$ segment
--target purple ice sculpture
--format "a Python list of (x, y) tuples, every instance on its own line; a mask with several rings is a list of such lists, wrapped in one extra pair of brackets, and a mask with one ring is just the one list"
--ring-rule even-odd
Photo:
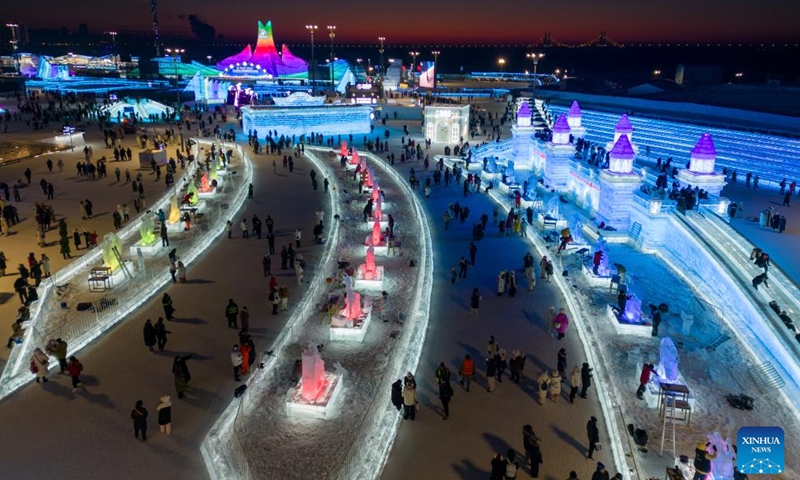
[(657, 371), (659, 378), (662, 383), (676, 383), (678, 380), (678, 363), (679, 365), (678, 351), (670, 337), (664, 337), (660, 343), (660, 357)]

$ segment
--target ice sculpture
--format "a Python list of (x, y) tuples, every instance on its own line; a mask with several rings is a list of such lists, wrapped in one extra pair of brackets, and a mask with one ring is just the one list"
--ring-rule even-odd
[(582, 112), (577, 101), (575, 99), (572, 103), (568, 111), (567, 117), (568, 123), (571, 128), (581, 127)]
[[(352, 278), (349, 276), (345, 276), (346, 291), (344, 315), (349, 322), (347, 323), (352, 323), (353, 320), (357, 319), (363, 315), (363, 312), (361, 306), (361, 295), (357, 292), (355, 292), (352, 286)], [(374, 253), (373, 251), (372, 258), (373, 274), (374, 272)], [(367, 262), (369, 262), (369, 251), (368, 253)]]
[(490, 157), (486, 166), (485, 169), (487, 173), (495, 173), (497, 172), (497, 168), (496, 159), (495, 157)]
[(552, 218), (557, 219), (559, 215), (559, 199), (557, 195), (553, 195), (548, 201), (547, 208), (547, 216)]
[(212, 191), (212, 188), (209, 182), (208, 172), (204, 172), (201, 177), (201, 186), (199, 191), (203, 193), (208, 193)]
[(712, 471), (714, 480), (733, 480), (734, 476), (734, 452), (730, 445), (730, 439), (723, 440), (719, 432), (715, 431), (708, 435), (708, 439), (711, 444), (711, 449), (716, 446), (717, 456), (712, 462)]
[(348, 154), (347, 143), (345, 140), (342, 140), (340, 144), (340, 157), (344, 156), (345, 158)]
[(585, 239), (583, 235), (583, 222), (579, 214), (575, 214), (572, 219), (570, 230), (573, 244), (584, 244), (586, 243)]
[(620, 118), (618, 122), (615, 127), (614, 138), (614, 144), (616, 144), (621, 136), (626, 136), (630, 144), (634, 143), (632, 137), (633, 128), (627, 115), (628, 114), (623, 114)]
[(642, 300), (638, 298), (636, 294), (632, 294), (626, 303), (625, 313), (623, 312), (624, 320), (629, 323), (641, 323), (642, 313), (641, 308)]
[(173, 225), (177, 223), (180, 219), (181, 215), (178, 203), (177, 195), (172, 195), (170, 201), (169, 209), (169, 213), (167, 219), (167, 224)]
[(190, 206), (196, 206), (199, 201), (198, 190), (194, 180), (191, 180), (187, 188), (187, 195), (191, 194), (189, 201)]
[(375, 206), (373, 213), (373, 220), (377, 222), (383, 221), (382, 220), (382, 214), (381, 205), (379, 201), (378, 201)]
[(528, 177), (524, 192), (523, 197), (528, 200), (534, 200), (536, 196), (536, 189), (537, 179), (535, 175), (531, 173)]
[(139, 229), (140, 235), (140, 245), (146, 246), (155, 243), (156, 240), (154, 215), (149, 214), (145, 214), (142, 219), (142, 222)]
[(120, 265), (118, 257), (121, 251), (121, 242), (118, 236), (113, 231), (104, 236), (102, 246), (102, 251), (103, 265), (110, 268), (112, 272), (117, 270)]
[(374, 247), (371, 246), (367, 248), (364, 273), (365, 279), (374, 279), (376, 275), (375, 255), (374, 251)]
[(710, 174), (714, 172), (716, 154), (717, 154), (713, 140), (710, 134), (704, 132), (699, 140), (691, 152), (690, 164), (689, 171), (696, 173)]
[(354, 147), (353, 150), (352, 155), (349, 162), (350, 165), (359, 165), (360, 163), (360, 159), (358, 154)]
[(627, 136), (621, 134), (609, 153), (609, 172), (617, 174), (630, 174), (633, 170), (633, 162), (635, 154), (634, 150)]
[(369, 188), (373, 188), (374, 182), (374, 172), (372, 168), (373, 167), (368, 167), (367, 171), (366, 172), (366, 184)]
[(674, 383), (678, 382), (678, 376), (679, 372), (678, 367), (679, 362), (678, 351), (670, 337), (664, 337), (660, 343), (659, 355), (660, 355), (657, 371), (659, 378), (662, 383)]
[(515, 165), (513, 161), (509, 160), (505, 169), (505, 183), (508, 185), (512, 185), (516, 184), (515, 169)]
[(317, 398), (325, 386), (326, 381), (325, 376), (324, 363), (319, 354), (317, 346), (311, 342), (308, 347), (302, 354), (302, 388), (301, 395), (307, 401), (313, 403)]
[(372, 198), (374, 202), (377, 202), (380, 196), (380, 189), (376, 182), (375, 181), (375, 186), (373, 187), (372, 194)]
[(213, 156), (211, 168), (209, 174), (209, 180), (217, 180), (218, 178), (218, 172), (221, 168), (220, 162), (217, 156)]
[(523, 101), (520, 106), (517, 112), (517, 120), (516, 125), (520, 127), (530, 127), (532, 124), (532, 113), (529, 105), (527, 101)]
[(371, 245), (376, 246), (381, 245), (382, 241), (381, 227), (379, 221), (375, 221), (373, 225), (371, 239), (372, 242)]

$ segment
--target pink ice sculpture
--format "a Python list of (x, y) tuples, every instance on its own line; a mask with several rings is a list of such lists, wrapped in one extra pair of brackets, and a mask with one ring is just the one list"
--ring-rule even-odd
[(373, 247), (381, 244), (382, 236), (381, 227), (379, 221), (375, 221), (373, 225), (372, 234), (371, 238)]
[(326, 380), (325, 377), (324, 363), (320, 356), (316, 345), (311, 343), (302, 355), (302, 389), (301, 394), (304, 399), (313, 403), (324, 389)]
[(199, 190), (201, 192), (206, 193), (211, 192), (212, 188), (209, 183), (209, 180), (207, 172), (204, 172), (201, 177), (201, 186)]
[(373, 202), (378, 202), (379, 200), (380, 194), (380, 190), (376, 182), (375, 186), (373, 188), (372, 192), (372, 196)]
[(353, 148), (353, 152), (349, 162), (350, 165), (358, 165), (360, 162), (359, 156), (355, 148)]
[(340, 146), (340, 156), (346, 156), (348, 155), (347, 142), (343, 140), (342, 139)]
[(376, 279), (377, 268), (376, 270), (375, 258), (374, 249), (371, 245), (367, 250), (365, 263), (364, 274), (364, 278), (368, 280)]
[(380, 202), (377, 202), (374, 209), (373, 214), (373, 221), (378, 222), (382, 221), (382, 212)]
[[(364, 314), (364, 313), (361, 307), (361, 295), (352, 289), (352, 281), (346, 281), (347, 287), (345, 301), (345, 310), (344, 315), (347, 320), (352, 321), (361, 318)], [(373, 268), (374, 266), (374, 253), (373, 255)]]

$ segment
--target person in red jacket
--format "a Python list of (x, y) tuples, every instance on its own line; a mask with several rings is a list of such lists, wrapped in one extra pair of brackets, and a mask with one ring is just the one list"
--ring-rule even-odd
[(598, 273), (598, 269), (601, 262), (603, 256), (603, 252), (600, 250), (598, 250), (594, 253), (593, 258), (593, 271), (594, 275), (599, 275)]
[(461, 364), (459, 371), (461, 377), (460, 382), (467, 392), (469, 392), (470, 383), (475, 371), (474, 363), (470, 356), (466, 354)]
[(72, 382), (72, 390), (74, 393), (81, 384), (80, 379), (80, 375), (83, 369), (82, 365), (75, 356), (69, 356), (69, 362), (67, 368), (68, 373), (71, 378)]
[(643, 395), (650, 380), (653, 374), (655, 374), (655, 368), (653, 364), (644, 363), (640, 376), (640, 384), (636, 394), (639, 399), (643, 399)]

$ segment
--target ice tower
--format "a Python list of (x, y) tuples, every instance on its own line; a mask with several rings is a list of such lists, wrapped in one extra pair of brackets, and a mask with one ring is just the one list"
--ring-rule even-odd
[(626, 231), (630, 225), (630, 214), (633, 203), (633, 193), (640, 187), (642, 180), (641, 176), (633, 171), (633, 161), (635, 154), (631, 144), (627, 136), (621, 135), (609, 153), (609, 168), (601, 170), (600, 179), (600, 203), (597, 216), (608, 225), (618, 230)]
[(573, 102), (568, 111), (567, 118), (568, 123), (571, 129), (571, 132), (574, 137), (584, 137), (586, 133), (586, 128), (582, 126), (582, 113), (579, 105), (577, 101), (573, 101)]
[(569, 141), (571, 130), (566, 116), (562, 114), (558, 118), (552, 128), (552, 140), (545, 145), (545, 154), (546, 156), (544, 177), (545, 185), (549, 188), (557, 190), (566, 190), (567, 186), (570, 168), (570, 161), (575, 152), (574, 146)]
[(535, 129), (532, 125), (532, 113), (528, 101), (523, 101), (517, 112), (517, 118), (512, 130), (513, 157), (513, 161), (515, 165), (519, 166), (521, 170), (530, 170), (533, 164), (533, 160), (536, 142), (534, 137)]
[(716, 151), (713, 140), (710, 134), (706, 133), (701, 136), (691, 153), (690, 164), (689, 168), (680, 170), (678, 174), (678, 179), (683, 187), (687, 186), (698, 187), (708, 192), (714, 196), (718, 196), (726, 183), (724, 174), (715, 173), (715, 167)]

